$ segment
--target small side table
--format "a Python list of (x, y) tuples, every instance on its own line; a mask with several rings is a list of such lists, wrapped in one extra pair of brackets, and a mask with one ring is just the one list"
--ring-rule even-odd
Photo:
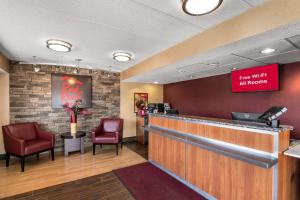
[(86, 132), (82, 131), (77, 131), (76, 135), (73, 137), (70, 132), (63, 133), (62, 132), (61, 137), (64, 141), (64, 155), (67, 156), (68, 156), (69, 152), (77, 151), (81, 151), (82, 155), (84, 152), (84, 137), (86, 136)]

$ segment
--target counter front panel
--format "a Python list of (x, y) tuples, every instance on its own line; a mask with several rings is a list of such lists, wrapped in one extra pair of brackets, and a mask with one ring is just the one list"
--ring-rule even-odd
[(288, 159), (281, 153), (288, 148), (290, 131), (286, 128), (274, 128), (258, 126), (254, 124), (239, 124), (230, 120), (214, 119), (188, 116), (173, 116), (154, 114), (149, 116), (149, 123), (148, 130), (150, 135), (149, 144), (149, 160), (163, 169), (177, 177), (208, 198), (226, 199), (258, 199), (262, 200), (275, 199), (297, 199), (298, 195), (295, 188), (298, 183), (292, 178), (299, 173), (299, 163)]

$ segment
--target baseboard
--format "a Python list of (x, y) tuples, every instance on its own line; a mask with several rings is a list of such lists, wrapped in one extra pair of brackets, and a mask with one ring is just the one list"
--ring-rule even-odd
[(5, 160), (5, 154), (0, 154), (0, 160)]
[(129, 137), (123, 138), (123, 142), (130, 142), (137, 141), (137, 137), (135, 136), (131, 136), (133, 137)]

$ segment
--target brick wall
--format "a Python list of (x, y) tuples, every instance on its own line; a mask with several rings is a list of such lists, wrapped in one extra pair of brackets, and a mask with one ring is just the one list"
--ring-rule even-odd
[[(59, 133), (69, 131), (69, 115), (62, 109), (55, 109), (51, 107), (51, 73), (59, 73), (72, 74), (72, 67), (61, 67), (58, 70), (57, 66), (42, 66), (41, 70), (37, 73), (33, 72), (32, 65), (28, 65), (12, 64), (10, 67), (10, 122), (12, 123), (36, 121), (41, 125), (43, 129), (50, 131), (56, 134), (56, 148), (62, 148), (62, 142)], [(78, 121), (78, 130), (85, 130), (89, 132), (85, 140), (85, 146), (90, 146), (90, 131), (98, 125), (101, 117), (119, 116), (120, 112), (120, 73), (111, 73), (108, 77), (108, 72), (100, 70), (93, 71), (85, 69), (81, 69), (79, 75), (88, 75), (92, 76), (92, 108), (89, 109), (92, 115), (88, 116), (79, 116)]]

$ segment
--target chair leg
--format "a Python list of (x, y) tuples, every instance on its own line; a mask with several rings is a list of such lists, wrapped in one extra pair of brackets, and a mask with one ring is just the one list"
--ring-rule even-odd
[(118, 144), (116, 144), (116, 155), (118, 155)]
[(96, 144), (93, 144), (93, 155), (95, 155), (95, 150)]
[(102, 149), (102, 144), (100, 144), (100, 148)]
[(10, 155), (9, 153), (6, 153), (6, 157), (5, 155), (6, 161), (6, 167), (9, 167)]
[(123, 147), (123, 140), (121, 140), (121, 150)]
[(21, 171), (24, 172), (25, 164), (25, 156), (22, 156), (21, 159)]
[(39, 158), (39, 153), (36, 154), (37, 158)]
[(54, 161), (55, 157), (54, 148), (53, 149), (52, 147), (51, 152), (52, 161)]

